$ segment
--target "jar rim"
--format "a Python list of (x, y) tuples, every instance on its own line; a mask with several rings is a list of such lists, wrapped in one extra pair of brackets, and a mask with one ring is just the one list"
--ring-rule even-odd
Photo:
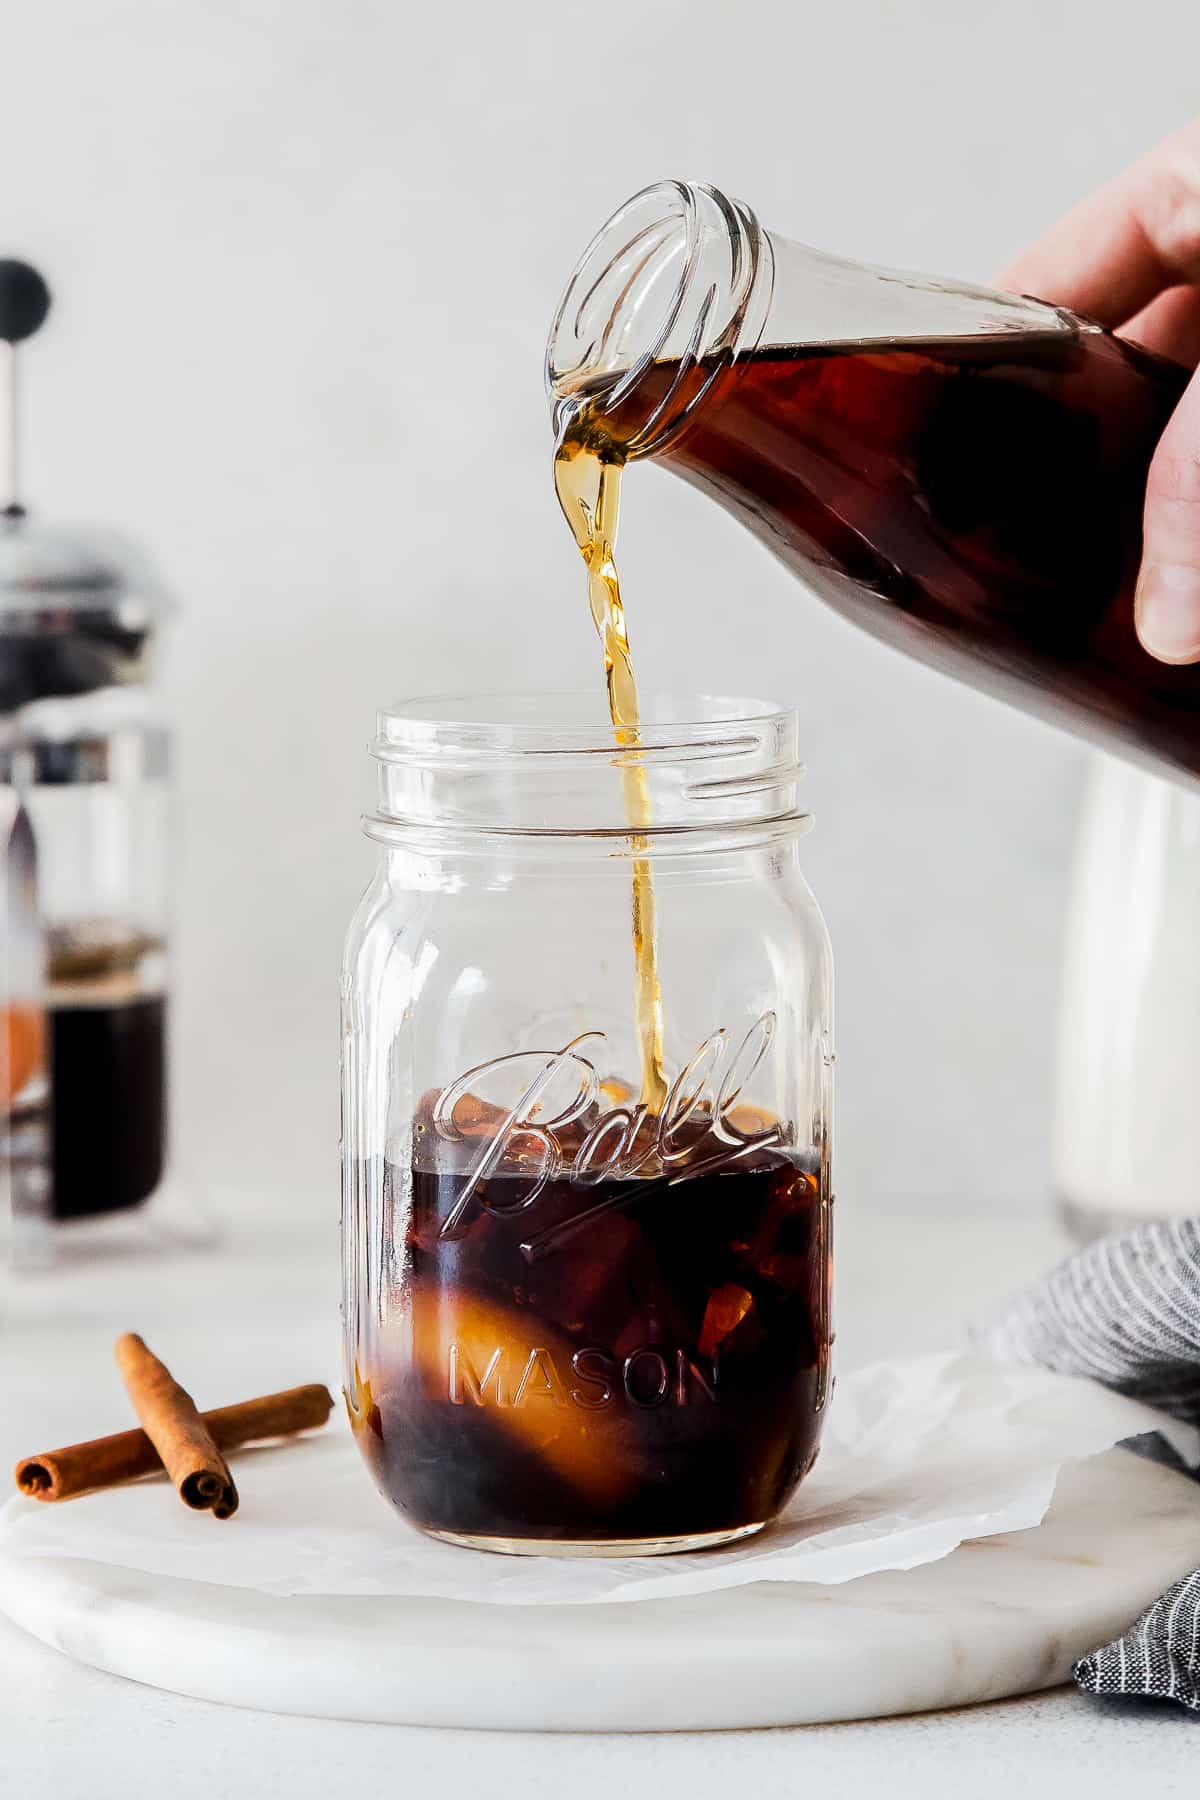
[[(379, 810), (364, 821), (367, 834), (387, 842), (416, 835), (587, 839), (646, 843), (729, 833), (744, 839), (750, 829), (776, 837), (805, 829), (810, 821), (797, 808), (799, 716), (796, 709), (734, 696), (646, 695), (638, 741), (617, 743), (601, 690), (586, 693), (553, 692), (426, 696), (401, 701), (381, 711), (372, 750), (379, 767)], [(644, 772), (650, 815), (641, 825), (630, 824), (617, 775), (633, 766)]]
[[(439, 753), (516, 754), (520, 753), (616, 757), (621, 755), (601, 693), (593, 691), (494, 691), (405, 697), (380, 710), (371, 753), (380, 761), (405, 761)], [(799, 710), (750, 697), (715, 695), (676, 696), (652, 692), (641, 697), (640, 750), (715, 751), (741, 729), (785, 728), (790, 734), (799, 733)]]

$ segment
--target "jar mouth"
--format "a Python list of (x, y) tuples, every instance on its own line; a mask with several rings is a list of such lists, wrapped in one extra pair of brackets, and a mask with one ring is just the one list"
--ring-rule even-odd
[[(622, 839), (666, 837), (765, 826), (793, 833), (810, 823), (796, 806), (797, 786), (804, 772), (798, 756), (799, 717), (795, 710), (743, 697), (646, 695), (638, 744), (617, 745), (601, 692), (582, 693), (492, 693), (422, 697), (398, 702), (380, 712), (372, 752), (379, 765), (379, 810), (364, 822), (369, 835), (387, 840), (412, 831)], [(625, 813), (619, 772), (634, 765), (644, 771), (650, 799), (650, 821), (635, 831)]]
[[(449, 694), (404, 698), (381, 710), (372, 751), (379, 760), (395, 760), (443, 745), (447, 750), (612, 755), (618, 752), (602, 689), (586, 691), (498, 691), (467, 695)], [(642, 745), (660, 748), (719, 745), (740, 728), (755, 729), (789, 719), (798, 725), (797, 711), (754, 698), (727, 696), (676, 696), (651, 693), (640, 697)]]

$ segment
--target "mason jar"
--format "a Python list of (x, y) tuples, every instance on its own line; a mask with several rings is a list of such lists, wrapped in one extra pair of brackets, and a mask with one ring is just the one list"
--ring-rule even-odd
[[(831, 959), (826, 927), (801, 869), (796, 714), (745, 700), (645, 701), (639, 743), (617, 748), (600, 694), (405, 702), (378, 720), (379, 808), (365, 824), (380, 850), (378, 868), (349, 929), (342, 986), (343, 1252), (346, 1389), (357, 1440), (379, 1489), (416, 1526), (453, 1543), (518, 1553), (643, 1554), (703, 1547), (755, 1533), (781, 1510), (815, 1459), (831, 1382)], [(638, 830), (625, 813), (623, 778), (635, 767), (645, 782)], [(646, 1081), (647, 1015), (661, 1051), (662, 1086)]]

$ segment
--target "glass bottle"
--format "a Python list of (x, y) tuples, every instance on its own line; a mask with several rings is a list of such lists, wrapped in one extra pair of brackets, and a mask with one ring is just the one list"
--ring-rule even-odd
[[(357, 1440), (383, 1494), (422, 1529), (454, 1542), (514, 1552), (644, 1554), (721, 1542), (755, 1531), (782, 1507), (815, 1457), (830, 1380), (831, 968), (827, 932), (800, 869), (796, 715), (745, 702), (645, 703), (639, 747), (618, 749), (600, 695), (405, 703), (379, 718), (379, 808), (365, 826), (380, 847), (379, 867), (349, 931), (343, 977), (343, 1234), (346, 1385)], [(653, 868), (668, 1096), (656, 1115), (639, 1102), (629, 884), (635, 860)], [(619, 778), (632, 757), (646, 770), (652, 823), (631, 833)]]
[(617, 461), (650, 457), (711, 495), (838, 611), (875, 635), (980, 687), (1176, 774), (1200, 777), (1200, 667), (1165, 667), (1138, 645), (1131, 616), (1146, 476), (1155, 444), (1188, 379), (1187, 371), (1062, 308), (961, 283), (867, 267), (801, 246), (763, 228), (748, 207), (700, 184), (666, 181), (635, 196), (600, 230), (573, 273), (550, 332), (546, 374), (561, 439), (579, 438)]
[(1195, 1213), (1200, 1189), (1200, 1118), (1193, 1085), (1200, 1055), (1200, 796), (1113, 758), (1097, 757), (1089, 781), (1078, 843), (1063, 974), (1054, 1145), (1055, 1185), (1061, 1213), (1072, 1234), (1084, 1241), (1151, 1220)]

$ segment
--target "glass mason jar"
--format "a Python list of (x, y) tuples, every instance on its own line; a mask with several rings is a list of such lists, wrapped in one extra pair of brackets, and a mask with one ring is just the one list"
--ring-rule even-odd
[[(831, 960), (825, 924), (800, 871), (796, 714), (746, 702), (646, 703), (639, 747), (617, 749), (598, 694), (407, 703), (379, 718), (379, 810), (365, 822), (381, 860), (349, 931), (343, 979), (343, 1241), (346, 1386), (356, 1437), (382, 1493), (421, 1529), (458, 1544), (535, 1553), (652, 1553), (718, 1543), (755, 1532), (782, 1508), (815, 1458), (830, 1381)], [(668, 1094), (655, 1110), (640, 1101), (630, 882), (652, 877)], [(653, 823), (631, 833), (619, 776), (633, 761), (645, 771)]]

